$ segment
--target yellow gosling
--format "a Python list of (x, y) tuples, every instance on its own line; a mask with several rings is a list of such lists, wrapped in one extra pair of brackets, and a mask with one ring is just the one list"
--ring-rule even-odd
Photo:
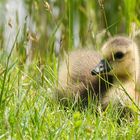
[(124, 106), (130, 106), (134, 103), (138, 108), (139, 102), (139, 98), (140, 100), (139, 94), (136, 90), (136, 83), (138, 82), (139, 72), (139, 54), (138, 47), (134, 41), (129, 38), (120, 36), (111, 39), (104, 44), (101, 50), (104, 59), (102, 59), (96, 67), (93, 67), (92, 74), (93, 76), (98, 75), (102, 75), (106, 74), (112, 76), (113, 78), (113, 83), (112, 87), (108, 90), (102, 99), (102, 104), (104, 109), (111, 101), (114, 104), (118, 103), (123, 105)]

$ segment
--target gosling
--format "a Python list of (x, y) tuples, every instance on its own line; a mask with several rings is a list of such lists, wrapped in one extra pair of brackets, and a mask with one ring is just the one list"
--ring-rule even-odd
[(112, 87), (110, 87), (102, 99), (102, 104), (103, 108), (106, 108), (111, 101), (114, 104), (120, 104), (124, 106), (129, 106), (129, 107), (133, 104), (135, 104), (139, 109), (140, 102), (139, 104), (140, 97), (136, 86), (138, 82), (139, 74), (139, 56), (138, 47), (134, 41), (129, 38), (120, 36), (111, 39), (104, 44), (101, 50), (102, 54), (104, 58), (98, 63), (96, 67), (94, 65), (92, 72), (91, 72), (94, 78), (95, 75), (102, 75), (106, 74), (113, 77)]
[(82, 100), (82, 105), (87, 106), (89, 102), (89, 98), (91, 102), (93, 100), (91, 99), (96, 99), (100, 100), (110, 85), (107, 84), (106, 81), (109, 81), (111, 84), (112, 78), (111, 76), (105, 77), (107, 76), (103, 76), (103, 78), (101, 78), (97, 76), (92, 76), (91, 73), (92, 70), (100, 61), (102, 59), (99, 53), (93, 50), (83, 49), (79, 49), (81, 50), (76, 50), (72, 52), (66, 57), (59, 70), (58, 79), (58, 87), (57, 91), (58, 99), (62, 101), (64, 101), (74, 99), (74, 101), (78, 102), (80, 99), (80, 103)]

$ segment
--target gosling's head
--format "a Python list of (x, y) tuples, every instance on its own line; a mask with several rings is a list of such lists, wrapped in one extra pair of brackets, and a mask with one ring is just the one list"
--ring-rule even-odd
[(137, 46), (130, 38), (119, 36), (120, 37), (115, 37), (106, 42), (103, 46), (101, 51), (103, 56), (103, 58), (100, 62), (92, 71), (92, 75), (100, 74), (104, 74), (105, 73), (111, 75), (115, 75), (119, 78), (121, 78), (126, 79), (131, 77), (131, 78), (136, 76), (137, 78), (138, 73), (139, 61), (139, 57), (138, 53)]

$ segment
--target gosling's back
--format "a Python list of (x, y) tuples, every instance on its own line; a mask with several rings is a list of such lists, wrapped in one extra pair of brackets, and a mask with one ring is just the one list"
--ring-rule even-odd
[(92, 68), (96, 66), (101, 59), (101, 57), (97, 52), (89, 50), (85, 50), (83, 49), (81, 50), (77, 50), (72, 52), (68, 55), (66, 57), (62, 64), (62, 65), (59, 70), (59, 79), (60, 85), (64, 87), (72, 83), (74, 83), (81, 82), (86, 83), (90, 81), (94, 81), (95, 77), (92, 76), (91, 73)]

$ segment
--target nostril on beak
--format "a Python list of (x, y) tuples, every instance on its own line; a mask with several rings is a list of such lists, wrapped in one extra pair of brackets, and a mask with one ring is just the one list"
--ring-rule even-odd
[(103, 65), (100, 65), (100, 69), (103, 68)]
[(104, 66), (102, 65), (101, 64), (99, 68), (101, 72), (102, 71), (104, 70)]

